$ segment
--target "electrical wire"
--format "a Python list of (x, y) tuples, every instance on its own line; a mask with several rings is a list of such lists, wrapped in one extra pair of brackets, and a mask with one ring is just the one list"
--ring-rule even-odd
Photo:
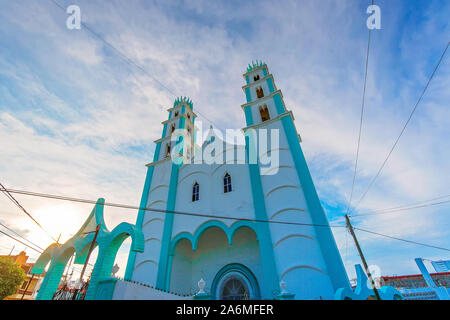
[(26, 209), (13, 197), (2, 183), (0, 183), (0, 188), (3, 193), (20, 209), (30, 218), (53, 240), (57, 242), (57, 241), (49, 232), (45, 230), (42, 226)]
[(42, 253), (42, 251), (36, 249), (23, 242), (12, 236), (6, 233), (1, 230), (0, 229), (0, 233), (1, 233), (18, 242), (35, 251), (39, 253)]
[(358, 227), (354, 227), (352, 228), (363, 232), (364, 232), (380, 236), (392, 239), (409, 243), (423, 246), (441, 250), (450, 251), (450, 249), (427, 244), (405, 239), (400, 238), (379, 233), (364, 229)]
[(363, 214), (351, 215), (348, 217), (372, 216), (370, 215), (380, 215), (396, 213), (409, 210), (427, 207), (445, 204), (450, 202), (450, 200), (446, 200), (448, 201), (444, 201), (426, 204), (420, 205), (412, 206), (401, 208), (394, 209), (381, 212), (376, 212), (376, 211)]
[(37, 245), (32, 242), (26, 238), (21, 235), (17, 232), (7, 226), (1, 222), (0, 223), (1, 227), (2, 226), (9, 231), (13, 233), (17, 236), (21, 238), (31, 244), (43, 251), (44, 249)]
[(383, 169), (397, 145), (404, 132), (416, 110), (431, 82), (442, 61), (449, 46), (450, 42), (448, 42), (440, 57), (435, 67), (424, 88), (413, 108), (408, 118), (396, 140), (382, 164), (377, 173), (371, 181), (368, 186), (366, 190), (365, 190), (355, 206), (350, 212), (356, 210), (359, 205), (362, 201), (378, 177), (381, 173)]
[[(265, 223), (272, 223), (293, 225), (338, 228), (348, 228), (344, 225), (331, 225), (311, 224), (290, 222), (261, 220), (257, 219), (248, 219), (233, 217), (218, 216), (201, 214), (189, 212), (183, 212), (179, 211), (158, 209), (144, 208), (128, 205), (109, 203), (105, 203), (102, 205), (107, 206), (129, 209), (142, 210), (155, 212), (176, 214), (201, 217), (209, 217), (223, 219), (228, 219), (242, 221), (247, 221)], [(69, 201), (92, 204), (97, 204), (97, 201), (53, 195), (33, 192), (18, 190), (11, 190), (10, 188), (9, 192), (32, 196), (48, 198), (60, 200)], [(357, 227), (352, 228), (365, 232), (397, 240), (415, 244), (442, 250), (450, 251), (450, 249), (444, 248), (404, 239), (399, 238), (375, 232)]]
[[(88, 31), (98, 39), (103, 42), (106, 46), (113, 50), (119, 57), (127, 63), (135, 67), (141, 71), (146, 75), (155, 81), (160, 87), (164, 89), (176, 98), (179, 96), (171, 89), (164, 84), (149, 72), (142, 66), (134, 61), (108, 41), (83, 21), (80, 21), (80, 24)], [(221, 128), (214, 124), (210, 119), (200, 112), (201, 111), (196, 110), (195, 113), (197, 113), (217, 128)], [(55, 0), (49, 0), (54, 4), (60, 9), (66, 13), (66, 8), (60, 4)]]
[[(251, 219), (234, 217), (213, 215), (204, 214), (171, 210), (160, 209), (150, 208), (141, 208), (137, 206), (128, 205), (122, 204), (110, 203), (106, 202), (102, 205), (113, 207), (128, 209), (149, 211), (154, 212), (174, 214), (191, 216), (224, 219), (228, 220), (245, 221), (261, 223), (268, 223), (290, 225), (308, 226), (325, 227), (341, 227), (345, 228), (347, 226), (341, 225), (315, 224), (304, 223), (300, 223), (284, 221), (274, 221), (258, 219)], [(84, 199), (61, 196), (27, 191), (22, 190), (18, 190), (8, 189), (9, 193), (14, 193), (31, 196), (48, 198), (52, 199), (76, 202), (81, 203), (93, 204), (97, 204), (97, 201)]]
[[(359, 130), (357, 146), (356, 156), (353, 175), (351, 190), (350, 196), (349, 198), (346, 212), (349, 213), (350, 208), (353, 196), (354, 188), (357, 172), (358, 163), (359, 157), (360, 146), (363, 121), (365, 102), (366, 89), (368, 69), (369, 57), (370, 50), (371, 34), (371, 29), (369, 28), (368, 35), (368, 41), (367, 45), (366, 58), (363, 89), (361, 108), (360, 117)], [(372, 7), (375, 1), (372, 0)]]
[(426, 200), (424, 200), (410, 204), (397, 206), (383, 209), (369, 210), (371, 211), (364, 212), (360, 214), (350, 216), (357, 216), (362, 215), (387, 211), (404, 208), (407, 207), (424, 204), (432, 201), (450, 197), (450, 194), (449, 194), (441, 196), (437, 197), (436, 197)]

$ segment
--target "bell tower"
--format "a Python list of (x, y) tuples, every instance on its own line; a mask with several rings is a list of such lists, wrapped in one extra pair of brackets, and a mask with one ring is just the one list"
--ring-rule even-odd
[(245, 115), (247, 126), (257, 125), (274, 118), (286, 112), (281, 91), (276, 88), (272, 74), (269, 74), (268, 68), (265, 63), (256, 61), (258, 62), (248, 66), (247, 71), (244, 75), (246, 83), (243, 87), (246, 98), (246, 104), (242, 105)]
[[(188, 97), (180, 97), (175, 100), (173, 106), (167, 110), (169, 114), (168, 119), (162, 122), (163, 130), (161, 138), (154, 141), (156, 145), (153, 161), (147, 165), (147, 173), (141, 200), (137, 219), (136, 226), (144, 231), (145, 241), (145, 249), (143, 253), (130, 252), (125, 275), (125, 279), (142, 281), (159, 288), (165, 288), (169, 245), (172, 232), (173, 216), (172, 212), (175, 208), (175, 203), (177, 190), (178, 174), (180, 168), (187, 158), (191, 157), (194, 144), (195, 132), (195, 127), (194, 123), (197, 116), (193, 110), (193, 103)], [(190, 139), (190, 144), (183, 143), (185, 139)], [(142, 208), (152, 208), (160, 211), (146, 210)], [(175, 158), (182, 159), (179, 163), (173, 160)], [(177, 141), (173, 141), (174, 135)], [(160, 212), (164, 210), (168, 212)]]
[[(172, 134), (179, 138), (177, 143), (186, 138), (190, 143), (186, 145), (193, 146), (194, 140), (194, 132), (195, 128), (194, 123), (196, 115), (193, 111), (193, 102), (188, 98), (182, 97), (176, 99), (172, 108), (168, 109), (169, 115), (169, 119), (161, 123), (164, 125), (162, 138), (154, 142), (163, 149), (159, 153), (158, 161), (171, 156), (175, 148), (175, 144), (172, 140)], [(190, 157), (191, 153), (191, 149), (185, 150), (181, 149), (176, 151), (185, 157)], [(184, 135), (180, 136), (182, 132)]]
[[(269, 136), (276, 135), (277, 144), (271, 142), (266, 155), (278, 155), (279, 163), (268, 170), (261, 164), (261, 157), (259, 153), (258, 164), (248, 164), (253, 195), (256, 219), (268, 220), (268, 233), (262, 228), (263, 235), (271, 241), (270, 249), (273, 253), (278, 281), (286, 282), (290, 292), (294, 294), (296, 299), (333, 298), (334, 292), (339, 288), (349, 286), (348, 278), (326, 216), (319, 199), (300, 145), (301, 139), (295, 126), (293, 113), (286, 108), (281, 90), (277, 89), (273, 77), (265, 63), (258, 61), (249, 65), (243, 77), (246, 83), (243, 87), (247, 102), (241, 106), (245, 114), (246, 126), (243, 131), (254, 130), (259, 140), (264, 132)], [(247, 139), (247, 150), (252, 147)]]

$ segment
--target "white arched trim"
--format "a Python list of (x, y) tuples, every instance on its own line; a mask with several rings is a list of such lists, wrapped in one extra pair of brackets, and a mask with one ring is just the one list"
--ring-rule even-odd
[(154, 264), (156, 266), (159, 264), (156, 261), (152, 260), (145, 260), (137, 264), (135, 268), (133, 269), (136, 270), (140, 267), (145, 264), (150, 263)]
[(143, 228), (144, 227), (150, 223), (155, 221), (159, 221), (163, 222), (164, 220), (160, 218), (153, 218), (149, 220), (143, 224)]
[(207, 176), (209, 176), (208, 173), (207, 173), (203, 171), (195, 171), (193, 172), (192, 172), (188, 174), (182, 178), (178, 181), (178, 185), (182, 183), (184, 180), (190, 176), (194, 175), (195, 174), (203, 174)]
[(281, 281), (286, 275), (287, 274), (292, 271), (298, 269), (310, 269), (316, 271), (320, 273), (325, 274), (325, 272), (320, 269), (317, 268), (312, 266), (306, 265), (299, 265), (288, 268), (286, 271), (285, 270), (282, 274), (280, 278)]
[(285, 148), (277, 148), (269, 150), (261, 155), (259, 156), (262, 157), (263, 157), (267, 155), (272, 152), (277, 151), (289, 151), (289, 149)]
[(279, 186), (269, 191), (265, 196), (266, 199), (270, 194), (271, 194), (276, 191), (277, 191), (281, 189), (288, 188), (296, 189), (300, 189), (299, 187), (292, 185), (281, 185), (283, 186)]
[(296, 208), (286, 208), (279, 210), (272, 214), (270, 218), (270, 220), (271, 220), (278, 215), (285, 212), (290, 211), (298, 211), (304, 213), (305, 211), (304, 209)]
[(160, 188), (167, 188), (170, 186), (166, 185), (159, 185), (157, 186), (151, 190), (150, 190), (149, 194), (150, 194), (156, 190)]
[(274, 248), (276, 247), (282, 242), (288, 239), (296, 237), (299, 238), (304, 238), (312, 240), (314, 240), (314, 238), (310, 236), (302, 234), (290, 234), (280, 239), (274, 244)]
[(264, 175), (268, 175), (268, 173), (278, 169), (294, 169), (294, 167), (286, 165), (282, 165), (280, 166), (269, 168), (266, 170), (265, 171), (265, 167), (261, 167), (262, 174)]
[(152, 202), (151, 202), (149, 206), (146, 208), (150, 208), (154, 205), (159, 203), (166, 204), (167, 202), (163, 200), (156, 200)]

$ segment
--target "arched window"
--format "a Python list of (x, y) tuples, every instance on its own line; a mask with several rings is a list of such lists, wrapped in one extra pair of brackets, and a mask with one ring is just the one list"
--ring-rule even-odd
[(236, 276), (232, 277), (229, 277), (223, 285), (222, 291), (220, 295), (220, 300), (249, 300), (249, 290), (248, 286), (241, 276)]
[(169, 157), (171, 152), (171, 144), (170, 142), (166, 144), (166, 157)]
[(225, 176), (224, 177), (224, 181), (223, 179), (224, 185), (224, 193), (227, 193), (232, 191), (231, 177), (227, 172)]
[(270, 115), (268, 110), (267, 105), (263, 105), (265, 106), (260, 106), (259, 109), (262, 123), (263, 122), (269, 120), (270, 120)]
[(171, 132), (172, 134), (175, 130), (175, 124), (172, 124), (171, 127)]
[(196, 181), (195, 184), (193, 186), (192, 197), (192, 201), (194, 202), (199, 200), (199, 185)]
[(187, 113), (187, 118), (190, 119), (191, 117), (190, 113)]
[(254, 76), (254, 80), (255, 82), (259, 80), (260, 78), (259, 74), (258, 74)]
[(264, 93), (262, 87), (258, 87), (257, 89), (256, 87), (256, 93), (258, 98), (262, 98), (264, 97)]
[(177, 117), (179, 113), (179, 111), (175, 111), (174, 117)]

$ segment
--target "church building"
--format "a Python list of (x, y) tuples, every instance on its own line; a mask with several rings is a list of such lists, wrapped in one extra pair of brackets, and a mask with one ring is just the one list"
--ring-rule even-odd
[[(245, 83), (243, 89), (246, 101), (241, 107), (246, 125), (242, 130), (245, 139), (243, 144), (237, 146), (216, 136), (213, 129), (201, 147), (195, 144), (197, 132), (193, 102), (185, 98), (177, 99), (163, 124), (161, 138), (157, 140), (153, 161), (149, 163), (140, 207), (136, 224), (144, 236), (145, 244), (142, 252), (131, 251), (125, 275), (126, 279), (182, 295), (191, 295), (197, 293), (199, 280), (203, 279), (206, 291), (212, 299), (273, 299), (280, 294), (280, 282), (294, 299), (332, 299), (337, 289), (349, 286), (348, 278), (327, 219), (318, 197), (301, 146), (301, 139), (294, 122), (294, 115), (285, 105), (282, 93), (276, 86), (266, 64), (258, 62), (250, 64), (243, 76)], [(256, 132), (258, 142), (260, 132), (269, 132), (270, 147), (254, 162), (250, 161), (254, 146), (249, 132)], [(207, 152), (217, 141), (223, 145), (222, 151), (212, 153), (214, 163), (195, 162), (195, 155)], [(276, 154), (278, 163), (268, 169), (263, 160)], [(174, 144), (173, 134), (181, 129), (186, 133), (177, 140), (182, 144)]]

